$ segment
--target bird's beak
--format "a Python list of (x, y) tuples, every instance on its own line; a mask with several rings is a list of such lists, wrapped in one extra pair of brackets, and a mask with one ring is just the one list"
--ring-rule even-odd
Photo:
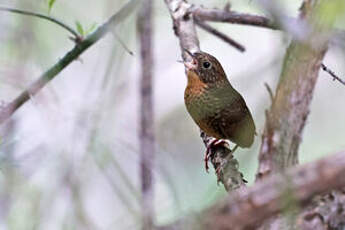
[(184, 51), (188, 54), (189, 58), (186, 58), (184, 61), (185, 68), (188, 70), (193, 70), (197, 69), (197, 61), (194, 54), (189, 51), (190, 50), (185, 49)]

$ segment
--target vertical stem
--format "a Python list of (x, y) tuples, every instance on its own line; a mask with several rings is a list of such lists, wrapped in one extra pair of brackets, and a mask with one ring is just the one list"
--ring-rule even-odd
[(312, 30), (309, 32), (305, 31), (305, 38), (303, 41), (294, 39), (288, 48), (285, 57), (281, 75), (271, 107), (266, 114), (266, 122), (264, 132), (262, 138), (262, 143), (259, 155), (259, 166), (257, 176), (258, 180), (270, 174), (282, 171), (298, 163), (298, 149), (302, 139), (302, 133), (308, 117), (313, 94), (322, 61), (328, 47), (328, 43), (327, 28), (323, 28), (319, 18), (317, 16), (316, 12), (318, 5), (318, 1), (305, 0), (301, 8), (300, 18), (300, 22), (307, 22)]
[(142, 203), (142, 213), (143, 217), (142, 230), (149, 230), (153, 229), (153, 216), (154, 212), (153, 203), (153, 177), (154, 147), (154, 127), (153, 123), (154, 119), (153, 112), (153, 92), (152, 88), (153, 66), (152, 32), (152, 0), (143, 0), (142, 3), (137, 20), (137, 29), (139, 34), (140, 50), (140, 54), (141, 60), (140, 64), (141, 68), (140, 93), (140, 129), (139, 134), (141, 155), (140, 156), (140, 173), (141, 181)]

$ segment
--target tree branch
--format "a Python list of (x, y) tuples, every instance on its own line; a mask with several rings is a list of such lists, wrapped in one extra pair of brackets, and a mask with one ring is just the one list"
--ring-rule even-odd
[[(270, 174), (284, 171), (287, 168), (298, 163), (298, 149), (302, 139), (302, 133), (309, 113), (311, 101), (322, 61), (327, 50), (330, 38), (331, 23), (326, 27), (318, 16), (318, 8), (321, 1), (317, 1), (305, 0), (302, 5), (299, 20), (299, 24), (308, 25), (307, 32), (303, 31), (303, 37), (298, 38), (294, 37), (286, 53), (281, 75), (270, 110), (266, 112), (266, 121), (259, 156), (259, 163), (257, 179), (261, 179)], [(261, 225), (261, 229), (296, 228), (296, 223), (289, 222), (281, 215), (270, 219)], [(302, 220), (298, 222), (308, 225), (306, 221)], [(301, 219), (300, 211), (296, 217)]]
[(245, 47), (225, 34), (219, 31), (208, 24), (200, 20), (195, 20), (195, 23), (201, 28), (210, 33), (214, 35), (222, 40), (235, 48), (241, 52), (243, 52), (245, 51)]
[[(289, 17), (285, 17), (279, 22), (275, 21), (274, 18), (269, 18), (265, 16), (241, 13), (234, 11), (229, 10), (227, 6), (225, 9), (211, 9), (205, 8), (198, 6), (193, 6), (189, 11), (192, 13), (197, 21), (202, 21), (221, 22), (233, 24), (253, 26), (265, 28), (275, 30), (287, 30), (287, 32), (297, 38), (301, 37), (300, 31), (308, 30), (307, 25), (305, 24), (301, 24), (301, 21), (295, 18)], [(334, 33), (332, 35), (331, 41), (333, 45), (341, 46), (344, 44), (345, 34), (344, 30), (337, 30), (335, 29), (330, 32)]]
[[(345, 150), (332, 156), (301, 166), (291, 168), (283, 174), (278, 174), (272, 175), (258, 182), (252, 188), (243, 188), (241, 193), (235, 192), (229, 197), (196, 216), (197, 222), (197, 226), (189, 220), (183, 220), (173, 224), (159, 228), (159, 230), (171, 230), (194, 229), (202, 230), (206, 229), (219, 230), (251, 229), (255, 226), (271, 216), (287, 208), (290, 204), (287, 202), (283, 202), (288, 191), (296, 203), (302, 207), (308, 205), (312, 198), (318, 195), (324, 194), (334, 189), (338, 189), (345, 186)], [(304, 216), (305, 219), (311, 220), (309, 216)]]
[[(257, 176), (257, 180), (270, 173), (280, 171), (298, 162), (298, 148), (301, 141), (303, 128), (304, 128), (309, 112), (310, 105), (323, 57), (328, 47), (328, 37), (321, 38), (320, 34), (324, 34), (326, 31), (318, 29), (316, 25), (314, 28), (303, 41), (293, 40), (287, 50), (280, 79), (271, 108), (267, 113), (266, 123), (262, 139), (262, 143), (259, 155), (259, 166)], [(316, 4), (311, 3), (308, 0), (301, 13), (301, 23), (310, 22), (310, 26), (318, 22), (313, 13)]]
[(141, 5), (137, 20), (137, 28), (139, 35), (141, 59), (140, 102), (140, 129), (139, 133), (140, 149), (140, 171), (142, 199), (141, 211), (142, 215), (142, 230), (152, 230), (153, 228), (154, 205), (153, 194), (153, 176), (155, 152), (154, 122), (153, 95), (153, 86), (152, 88), (153, 80), (153, 68), (154, 63), (153, 59), (152, 30), (152, 0), (144, 0)]
[(164, 0), (168, 8), (173, 21), (173, 28), (176, 36), (179, 38), (181, 51), (182, 51), (182, 56), (184, 60), (187, 56), (184, 54), (184, 50), (188, 50), (191, 52), (200, 51), (199, 45), (199, 41), (196, 32), (193, 16), (190, 11), (193, 6), (189, 4), (183, 0)]
[(111, 17), (103, 24), (96, 29), (93, 33), (89, 35), (79, 43), (76, 43), (75, 47), (70, 51), (54, 65), (44, 73), (16, 98), (11, 102), (1, 109), (0, 114), (0, 124), (6, 120), (19, 108), (27, 101), (33, 96), (39, 92), (45, 85), (53, 79), (67, 66), (73, 61), (77, 59), (82, 53), (99, 40), (116, 25), (124, 20), (134, 9), (138, 1), (139, 0), (131, 0), (123, 6), (120, 10)]
[(195, 17), (201, 20), (217, 22), (225, 22), (235, 24), (248, 25), (262, 27), (272, 29), (278, 29), (278, 28), (273, 21), (266, 17), (256, 15), (240, 13), (233, 11), (224, 10), (218, 9), (210, 9), (194, 6), (191, 11)]

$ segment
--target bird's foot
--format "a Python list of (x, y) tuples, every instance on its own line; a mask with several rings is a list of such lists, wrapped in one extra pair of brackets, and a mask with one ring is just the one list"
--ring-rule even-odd
[(209, 168), (208, 163), (209, 160), (213, 153), (212, 150), (212, 148), (217, 146), (227, 144), (227, 142), (225, 140), (221, 139), (215, 139), (211, 141), (207, 146), (207, 147), (204, 159), (206, 172), (208, 173)]

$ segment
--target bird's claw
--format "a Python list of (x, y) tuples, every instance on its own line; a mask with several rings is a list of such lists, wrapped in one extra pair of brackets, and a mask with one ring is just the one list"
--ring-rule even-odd
[(227, 142), (225, 140), (221, 139), (215, 139), (211, 141), (207, 146), (207, 147), (204, 159), (206, 172), (208, 173), (210, 171), (208, 171), (209, 169), (208, 162), (213, 153), (212, 150), (212, 148), (220, 145), (227, 144)]
[(217, 185), (219, 185), (219, 183), (221, 180), (221, 173), (222, 169), (219, 165), (219, 168), (218, 166), (216, 170), (217, 180)]

